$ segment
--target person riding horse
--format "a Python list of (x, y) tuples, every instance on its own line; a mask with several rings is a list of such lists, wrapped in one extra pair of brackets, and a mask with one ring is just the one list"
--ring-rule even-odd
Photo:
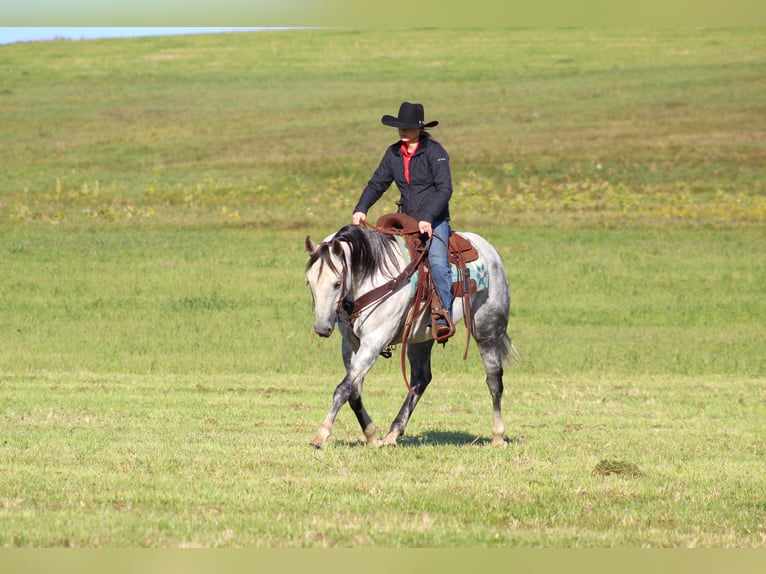
[(441, 144), (430, 136), (426, 129), (438, 125), (438, 121), (424, 122), (424, 105), (405, 101), (401, 105), (397, 116), (384, 115), (381, 120), (384, 125), (398, 128), (399, 140), (387, 148), (379, 165), (363, 191), (352, 215), (352, 224), (359, 225), (366, 221), (366, 213), (394, 181), (400, 191), (399, 212), (412, 216), (417, 220), (420, 232), (429, 237), (428, 262), (435, 287), (442, 307), (432, 310), (436, 317), (436, 338), (438, 342), (444, 342), (455, 333), (454, 325), (451, 320), (452, 300), (452, 276), (448, 255), (448, 241), (451, 234), (449, 204), (452, 193), (452, 183), (448, 153)]

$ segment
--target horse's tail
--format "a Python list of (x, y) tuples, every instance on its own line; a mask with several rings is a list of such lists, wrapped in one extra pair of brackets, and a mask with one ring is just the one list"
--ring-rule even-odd
[(518, 348), (507, 333), (504, 333), (502, 338), (503, 350), (503, 358), (504, 362), (511, 364), (515, 364), (519, 362), (521, 357), (520, 353)]

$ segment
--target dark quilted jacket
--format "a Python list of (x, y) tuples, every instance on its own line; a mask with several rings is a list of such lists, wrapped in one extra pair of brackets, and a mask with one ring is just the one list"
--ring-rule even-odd
[(436, 222), (449, 219), (449, 201), (452, 194), (452, 187), (449, 157), (442, 145), (426, 136), (421, 138), (419, 147), (410, 161), (410, 184), (404, 179), (404, 165), (399, 142), (388, 147), (379, 165), (364, 190), (354, 210), (366, 213), (390, 186), (395, 181), (401, 195), (400, 199), (397, 203), (400, 211), (421, 221)]

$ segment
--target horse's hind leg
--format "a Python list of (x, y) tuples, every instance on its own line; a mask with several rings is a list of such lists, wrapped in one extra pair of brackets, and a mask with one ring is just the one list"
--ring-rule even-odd
[(502, 338), (487, 340), (476, 339), (484, 365), (486, 374), (486, 381), (492, 400), (493, 418), (492, 431), (493, 437), (492, 446), (506, 446), (505, 433), (505, 427), (502, 414), (502, 397), (504, 389), (503, 378), (503, 361), (510, 344), (507, 335), (503, 334)]
[(394, 446), (400, 436), (404, 434), (405, 429), (410, 417), (432, 378), (431, 367), (431, 354), (433, 346), (433, 339), (422, 343), (408, 345), (407, 353), (411, 368), (411, 386), (413, 393), (408, 395), (403, 404), (389, 431), (382, 441), (382, 446)]

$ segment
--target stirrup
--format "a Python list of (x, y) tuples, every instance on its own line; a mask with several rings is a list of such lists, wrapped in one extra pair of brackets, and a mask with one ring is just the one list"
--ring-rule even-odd
[[(444, 307), (431, 308), (431, 320), (432, 337), (439, 343), (444, 343), (455, 334), (456, 330), (454, 323)], [(438, 318), (444, 319), (448, 324), (445, 324), (436, 322)]]
[(444, 343), (455, 334), (456, 330), (447, 325), (438, 324), (436, 328), (436, 332), (433, 334), (433, 338), (439, 343)]

